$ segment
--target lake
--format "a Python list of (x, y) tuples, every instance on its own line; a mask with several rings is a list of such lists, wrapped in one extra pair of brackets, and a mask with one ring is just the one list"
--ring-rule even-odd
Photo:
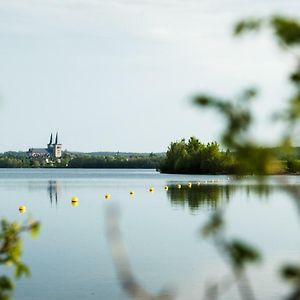
[[(201, 230), (215, 212), (221, 212), (226, 224), (226, 238), (244, 241), (259, 250), (262, 258), (259, 263), (249, 265), (246, 270), (248, 278), (257, 299), (283, 299), (292, 291), (292, 287), (281, 278), (279, 271), (284, 263), (300, 263), (299, 204), (296, 198), (300, 188), (300, 178), (295, 176), (270, 177), (264, 185), (257, 183), (250, 177), (237, 181), (227, 176), (195, 176), (160, 174), (153, 170), (86, 170), (76, 169), (70, 170), (60, 169), (0, 169), (0, 206), (1, 218), (23, 222), (30, 216), (42, 223), (39, 235), (34, 240), (25, 234), (22, 259), (30, 268), (32, 277), (17, 280), (13, 300), (29, 300), (54, 299), (58, 300), (93, 299), (129, 299), (120, 284), (114, 258), (106, 231), (109, 208), (118, 209), (120, 216), (118, 220), (123, 242), (127, 250), (132, 272), (137, 280), (148, 292), (155, 294), (164, 289), (171, 290), (176, 295), (175, 299), (204, 299), (210, 285), (221, 282), (232, 274), (230, 265), (222, 255), (211, 238), (204, 238)], [(236, 283), (231, 283), (218, 299), (240, 299), (239, 291)], [(21, 204), (27, 207), (26, 213), (20, 214), (18, 208)], [(70, 200), (74, 196), (78, 197), (78, 206), (73, 206)], [(107, 192), (111, 199), (104, 199)], [(129, 195), (129, 191), (134, 191), (134, 196)], [(149, 192), (150, 187), (154, 188), (154, 192)], [(191, 188), (187, 186), (188, 182), (192, 183)], [(178, 184), (183, 185), (179, 190)], [(167, 184), (168, 190), (163, 189)]]

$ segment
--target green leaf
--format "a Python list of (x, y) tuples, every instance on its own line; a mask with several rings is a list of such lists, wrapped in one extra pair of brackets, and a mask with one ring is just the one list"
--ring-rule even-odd
[(30, 275), (30, 271), (28, 267), (23, 263), (20, 262), (16, 264), (15, 269), (15, 275), (17, 279), (18, 279), (23, 276), (29, 277)]
[(31, 237), (34, 238), (37, 236), (40, 230), (41, 224), (38, 222), (34, 222), (36, 223), (31, 224), (30, 229), (31, 227), (30, 231)]
[(237, 23), (234, 28), (234, 35), (240, 35), (246, 32), (247, 31), (255, 31), (259, 30), (262, 24), (262, 20), (260, 19), (248, 19), (246, 20), (242, 20)]

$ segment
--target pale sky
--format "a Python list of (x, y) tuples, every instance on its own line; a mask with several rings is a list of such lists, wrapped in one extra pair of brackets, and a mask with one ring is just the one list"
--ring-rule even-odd
[[(0, 0), (0, 91), (1, 95), (0, 112), (0, 152), (11, 150), (26, 150), (30, 147), (44, 147), (47, 143), (51, 132), (58, 132), (64, 149), (76, 151), (115, 151), (156, 152), (165, 151), (170, 142), (194, 135), (204, 142), (218, 140), (223, 123), (221, 118), (191, 106), (191, 96), (199, 92), (230, 96), (236, 94), (243, 88), (253, 84), (262, 90), (256, 109), (261, 120), (266, 120), (266, 114), (288, 96), (290, 91), (285, 77), (292, 64), (291, 57), (278, 50), (268, 33), (237, 39), (232, 37), (232, 27), (237, 20), (249, 16), (265, 16), (276, 13), (300, 15), (300, 0), (201, 0), (4, 0)], [(272, 126), (264, 127), (260, 124), (255, 131), (260, 138), (272, 142), (279, 133)]]

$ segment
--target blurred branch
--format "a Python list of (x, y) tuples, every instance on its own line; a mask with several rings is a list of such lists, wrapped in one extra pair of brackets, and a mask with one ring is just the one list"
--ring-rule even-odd
[[(259, 261), (261, 256), (257, 250), (248, 244), (239, 240), (230, 240), (226, 238), (225, 225), (225, 221), (223, 218), (223, 212), (219, 210), (211, 215), (208, 221), (204, 225), (201, 230), (202, 234), (206, 237), (210, 237), (213, 241), (221, 257), (223, 257), (225, 261), (229, 266), (232, 271), (233, 277), (231, 281), (226, 280), (226, 284), (222, 283), (223, 291), (229, 288), (228, 281), (230, 285), (237, 284), (241, 299), (248, 300), (255, 300), (254, 292), (250, 283), (250, 281), (246, 274), (246, 268), (247, 264)], [(217, 296), (220, 292), (220, 284), (214, 284), (208, 292), (213, 294), (213, 299), (217, 299)]]
[(150, 293), (138, 282), (134, 276), (130, 266), (129, 260), (126, 249), (124, 244), (119, 226), (119, 213), (116, 207), (112, 206), (108, 206), (106, 214), (106, 219), (107, 237), (109, 244), (112, 256), (116, 269), (119, 280), (123, 289), (132, 299), (143, 300), (168, 300), (173, 299), (172, 295), (168, 293), (161, 293), (157, 296)]

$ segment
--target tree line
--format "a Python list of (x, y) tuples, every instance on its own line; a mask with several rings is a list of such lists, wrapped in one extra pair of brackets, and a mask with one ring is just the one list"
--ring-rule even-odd
[[(246, 174), (250, 175), (255, 174), (265, 174), (264, 170), (260, 170), (260, 166), (258, 166), (254, 163), (245, 164), (245, 160), (240, 159), (240, 153), (222, 149), (217, 142), (213, 142), (205, 144), (201, 142), (195, 137), (191, 137), (187, 142), (185, 139), (171, 143), (167, 150), (165, 158), (162, 162), (159, 170), (163, 173), (188, 174)], [(276, 153), (275, 158), (272, 156), (269, 162), (270, 168), (269, 174), (300, 174), (299, 148), (291, 148), (289, 152), (285, 153), (281, 148), (260, 148), (255, 152), (257, 155), (256, 160), (259, 164), (260, 157), (267, 157), (270, 152)], [(253, 153), (242, 153), (246, 156), (253, 155)]]
[(68, 165), (69, 168), (126, 168), (155, 169), (159, 168), (159, 166), (163, 158), (162, 156), (150, 155), (146, 157), (144, 156), (138, 157), (140, 156), (131, 157), (127, 158), (127, 157), (114, 157), (107, 156), (103, 157), (87, 156), (76, 157), (71, 160)]
[(158, 169), (164, 157), (162, 154), (158, 155), (152, 153), (148, 155), (122, 156), (114, 155), (116, 156), (105, 156), (83, 155), (75, 155), (68, 153), (63, 153), (62, 157), (59, 161), (54, 159), (49, 162), (42, 158), (31, 158), (24, 156), (6, 155), (0, 155), (0, 168), (135, 168)]
[[(61, 159), (48, 162), (44, 159), (32, 158), (25, 156), (12, 153), (0, 155), (0, 168), (125, 168), (156, 169), (163, 173), (188, 174), (260, 174), (260, 168), (253, 163), (245, 165), (245, 160), (240, 159), (240, 153), (222, 149), (217, 142), (212, 142), (205, 144), (201, 142), (195, 137), (191, 137), (187, 142), (185, 139), (171, 143), (165, 154), (150, 154), (132, 155), (128, 156), (114, 155), (101, 156), (76, 154), (64, 151)], [(281, 148), (275, 149), (262, 148), (255, 152), (258, 156), (255, 160), (259, 165), (260, 157), (268, 156), (268, 152), (277, 153), (276, 158), (270, 160), (271, 169), (270, 174), (300, 174), (300, 162), (299, 158), (300, 152), (300, 148), (293, 148), (288, 154), (281, 151)], [(244, 153), (249, 156), (254, 153)]]

